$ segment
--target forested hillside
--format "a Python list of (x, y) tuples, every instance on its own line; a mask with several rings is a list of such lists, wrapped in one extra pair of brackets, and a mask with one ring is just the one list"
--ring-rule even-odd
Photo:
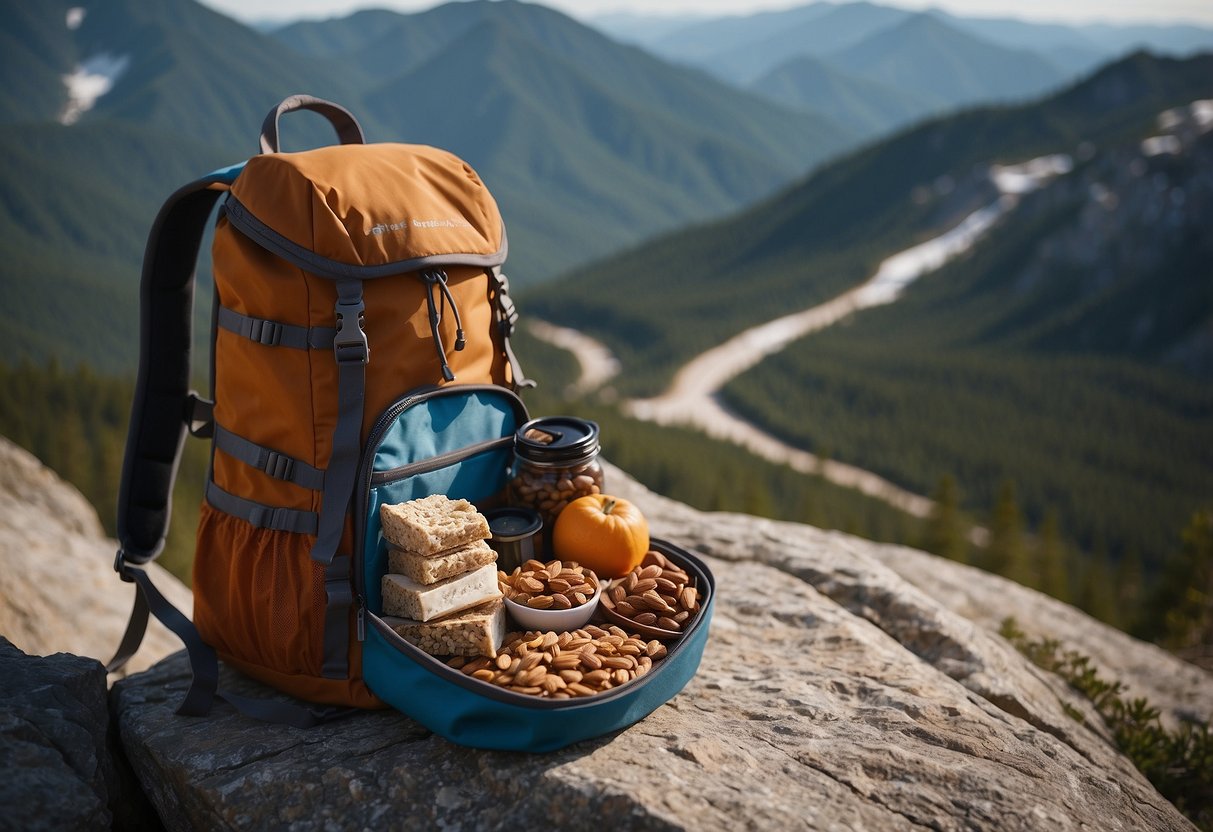
[[(690, 229), (597, 265), (523, 299), (529, 312), (602, 338), (625, 367), (614, 386), (620, 396), (654, 395), (685, 360), (751, 326), (828, 299), (872, 276), (883, 257), (940, 233), (998, 197), (990, 167), (1063, 152), (1073, 168), (1039, 191), (1014, 197), (1014, 207), (971, 252), (909, 287), (902, 299), (800, 341), (743, 374), (723, 391), (729, 407), (792, 445), (867, 469), (919, 494), (935, 494), (946, 480), (956, 504), (985, 525), (1004, 491), (1013, 489), (1020, 527), (1042, 534), (1046, 524), (1101, 564), (1157, 575), (1185, 522), (1213, 502), (1213, 397), (1209, 385), (1209, 328), (1213, 323), (1213, 159), (1205, 105), (1189, 105), (1213, 96), (1213, 57), (1175, 61), (1138, 54), (1039, 104), (976, 110), (918, 127), (826, 167), (804, 183), (751, 210), (702, 228)], [(965, 557), (1005, 564), (1006, 557), (965, 550)]]
[(578, 271), (525, 297), (534, 315), (594, 334), (610, 346), (628, 370), (617, 384), (628, 395), (654, 395), (684, 361), (748, 327), (828, 299), (868, 278), (885, 257), (933, 236), (998, 197), (988, 174), (992, 164), (1021, 162), (1047, 154), (1136, 144), (1155, 131), (1159, 113), (1213, 95), (1213, 55), (1178, 61), (1139, 53), (1056, 95), (1026, 106), (980, 108), (923, 124), (829, 164), (804, 181), (749, 209), (703, 226), (688, 228)]
[[(526, 372), (542, 381), (525, 397), (532, 414), (573, 413), (597, 420), (602, 428), (604, 455), (654, 490), (702, 509), (740, 511), (838, 529), (877, 540), (906, 544), (977, 565), (1072, 603), (1100, 619), (1145, 638), (1157, 640), (1191, 658), (1203, 660), (1213, 635), (1208, 623), (1213, 612), (1213, 507), (1178, 514), (1172, 527), (1156, 522), (1155, 559), (1148, 565), (1140, 549), (1115, 558), (1110, 551), (1111, 534), (1091, 546), (1082, 543), (1062, 501), (1039, 514), (1027, 510), (1036, 497), (1009, 479), (996, 480), (988, 493), (962, 492), (953, 473), (944, 472), (924, 489), (937, 503), (931, 516), (921, 521), (852, 490), (759, 459), (748, 452), (687, 429), (659, 427), (621, 415), (616, 406), (597, 399), (569, 398), (564, 392), (577, 373), (567, 354), (524, 333), (517, 340)], [(829, 399), (830, 408), (851, 413), (843, 421), (861, 425), (870, 412), (843, 391), (827, 390), (812, 398)], [(1022, 409), (1021, 401), (994, 399), (995, 424), (1005, 428)], [(995, 448), (1028, 449), (1029, 445), (1001, 443), (996, 435), (982, 437)], [(785, 413), (795, 413), (805, 403), (800, 397), (786, 400)], [(934, 454), (936, 445), (903, 451), (912, 457)], [(989, 459), (990, 449), (967, 447), (982, 459)], [(980, 546), (973, 539), (974, 526), (986, 530)], [(969, 395), (990, 394), (989, 387), (977, 386)], [(818, 448), (828, 457), (843, 455), (829, 448)], [(958, 377), (953, 392), (971, 379)], [(958, 426), (945, 422), (940, 436)], [(962, 435), (972, 436), (974, 428), (959, 427)], [(1097, 386), (1083, 392), (1099, 396)], [(1095, 484), (1102, 497), (1109, 489)], [(845, 377), (845, 366), (835, 371)]]

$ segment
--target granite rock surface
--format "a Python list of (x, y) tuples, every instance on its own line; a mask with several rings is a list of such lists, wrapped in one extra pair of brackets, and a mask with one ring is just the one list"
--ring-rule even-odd
[[(975, 592), (962, 601), (955, 585), (941, 602), (932, 593), (941, 585), (904, 550), (800, 526), (739, 515), (701, 513), (651, 494), (612, 469), (612, 490), (638, 501), (657, 534), (706, 554), (719, 586), (711, 636), (698, 674), (681, 693), (631, 728), (545, 755), (484, 751), (455, 746), (396, 712), (364, 713), (308, 731), (252, 723), (223, 704), (206, 720), (172, 714), (190, 678), (181, 654), (115, 685), (112, 698), (126, 752), (166, 825), (173, 829), (586, 828), (606, 822), (627, 829), (824, 829), (1177, 830), (1193, 828), (1113, 747), (1090, 708), (1055, 678), (1032, 666), (995, 633), (1003, 610), (966, 615), (967, 605), (994, 603)], [(1210, 677), (1092, 622), (1075, 618), (1068, 633), (1080, 651), (1111, 638), (1109, 653), (1140, 650), (1145, 659), (1124, 659), (1113, 672), (1150, 667), (1147, 677), (1129, 681), (1157, 697), (1169, 688), (1159, 669), (1174, 671), (1168, 705), (1209, 716)], [(222, 682), (239, 693), (274, 695), (232, 672)], [(954, 566), (934, 559), (935, 571), (948, 575)], [(1073, 719), (1067, 708), (1087, 714), (1086, 725)], [(1049, 626), (1039, 610), (1034, 624)]]
[[(206, 719), (174, 714), (190, 681), (188, 663), (168, 632), (153, 633), (140, 658), (150, 669), (114, 683), (105, 709), (105, 674), (96, 660), (63, 655), (27, 656), (7, 642), (0, 646), (0, 749), (5, 769), (24, 773), (5, 782), (3, 828), (145, 828), (161, 822), (169, 829), (383, 829), (584, 828), (605, 823), (628, 829), (1124, 829), (1192, 829), (1115, 748), (1091, 708), (1055, 677), (1033, 667), (996, 633), (1008, 615), (1031, 634), (1052, 636), (1095, 659), (1101, 671), (1162, 707), (1169, 719), (1213, 716), (1211, 675), (1093, 621), (1071, 608), (1007, 581), (918, 552), (803, 526), (734, 514), (699, 512), (650, 492), (609, 467), (611, 490), (640, 504), (656, 535), (703, 553), (718, 581), (717, 607), (699, 673), (679, 695), (630, 728), (544, 755), (487, 751), (456, 746), (395, 711), (363, 712), (309, 731), (252, 722), (221, 702)], [(0, 631), (32, 654), (69, 649), (82, 628), (96, 631), (76, 652), (104, 658), (125, 626), (130, 591), (110, 570), (113, 547), (80, 495), (10, 444), (0, 442), (0, 546)], [(273, 698), (279, 695), (225, 668), (222, 685), (233, 692)], [(189, 591), (159, 575), (176, 603), (189, 609)]]

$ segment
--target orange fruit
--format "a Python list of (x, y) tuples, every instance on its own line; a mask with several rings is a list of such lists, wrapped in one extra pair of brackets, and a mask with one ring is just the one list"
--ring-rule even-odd
[(592, 570), (601, 578), (623, 577), (640, 563), (649, 548), (650, 538), (647, 521), (637, 507), (627, 500), (603, 494), (595, 494), (581, 497), (571, 502), (557, 517), (553, 531), (552, 543), (556, 557), (565, 561), (574, 561)]

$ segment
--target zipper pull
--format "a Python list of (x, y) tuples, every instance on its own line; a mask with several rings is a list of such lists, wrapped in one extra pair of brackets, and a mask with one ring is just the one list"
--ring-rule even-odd
[(449, 302), (456, 326), (456, 340), (454, 346), (455, 351), (461, 351), (467, 346), (459, 312), (449, 288), (447, 274), (443, 271), (437, 271), (436, 275), (443, 299), (442, 308)]
[[(455, 376), (448, 363), (439, 328), (441, 320), (441, 312), (439, 306), (434, 297), (435, 291), (442, 291), (441, 299), (444, 307), (446, 298), (449, 292), (446, 287), (446, 274), (437, 270), (423, 271), (420, 275), (429, 286), (426, 295), (428, 314), (432, 337), (443, 378), (448, 382), (453, 381)], [(462, 337), (461, 327), (456, 337)], [(458, 326), (458, 314), (456, 309), (456, 318)]]
[(366, 632), (365, 621), (365, 607), (360, 598), (356, 614), (356, 627), (357, 641), (361, 642), (365, 641)]

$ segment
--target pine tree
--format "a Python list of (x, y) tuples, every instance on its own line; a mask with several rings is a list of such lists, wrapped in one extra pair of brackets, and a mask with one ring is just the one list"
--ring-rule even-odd
[(990, 519), (990, 541), (980, 565), (988, 571), (1002, 575), (1018, 582), (1026, 582), (1030, 577), (1026, 549), (1023, 537), (1023, 522), (1014, 484), (1011, 480), (1005, 480), (1000, 488), (999, 495)]
[(1069, 602), (1071, 595), (1068, 574), (1068, 557), (1065, 544), (1062, 538), (1057, 511), (1049, 508), (1046, 512), (1032, 550), (1032, 570), (1034, 581), (1033, 586), (1054, 598)]
[(926, 522), (921, 545), (925, 550), (962, 563), (968, 562), (968, 547), (965, 522), (961, 518), (959, 507), (959, 494), (955, 479), (949, 474), (944, 474), (939, 480), (932, 497), (934, 504)]
[(1160, 643), (1175, 651), (1197, 653), (1213, 644), (1213, 508), (1195, 513), (1182, 533), (1180, 550), (1168, 561), (1160, 586), (1160, 591), (1153, 600), (1154, 614), (1161, 619)]
[(1078, 553), (1073, 571), (1074, 599), (1075, 605), (1096, 619), (1119, 627), (1121, 617), (1116, 606), (1114, 589), (1107, 549), (1101, 538), (1097, 537), (1093, 546), (1093, 551), (1085, 556)]
[(1116, 567), (1113, 578), (1113, 582), (1117, 607), (1120, 613), (1120, 623), (1125, 628), (1131, 627), (1138, 615), (1143, 603), (1144, 589), (1144, 573), (1142, 559), (1135, 549), (1130, 549), (1123, 554)]
[(773, 517), (775, 514), (772, 497), (765, 483), (758, 481), (749, 482), (749, 487), (744, 490), (742, 509), (743, 513), (761, 517)]

